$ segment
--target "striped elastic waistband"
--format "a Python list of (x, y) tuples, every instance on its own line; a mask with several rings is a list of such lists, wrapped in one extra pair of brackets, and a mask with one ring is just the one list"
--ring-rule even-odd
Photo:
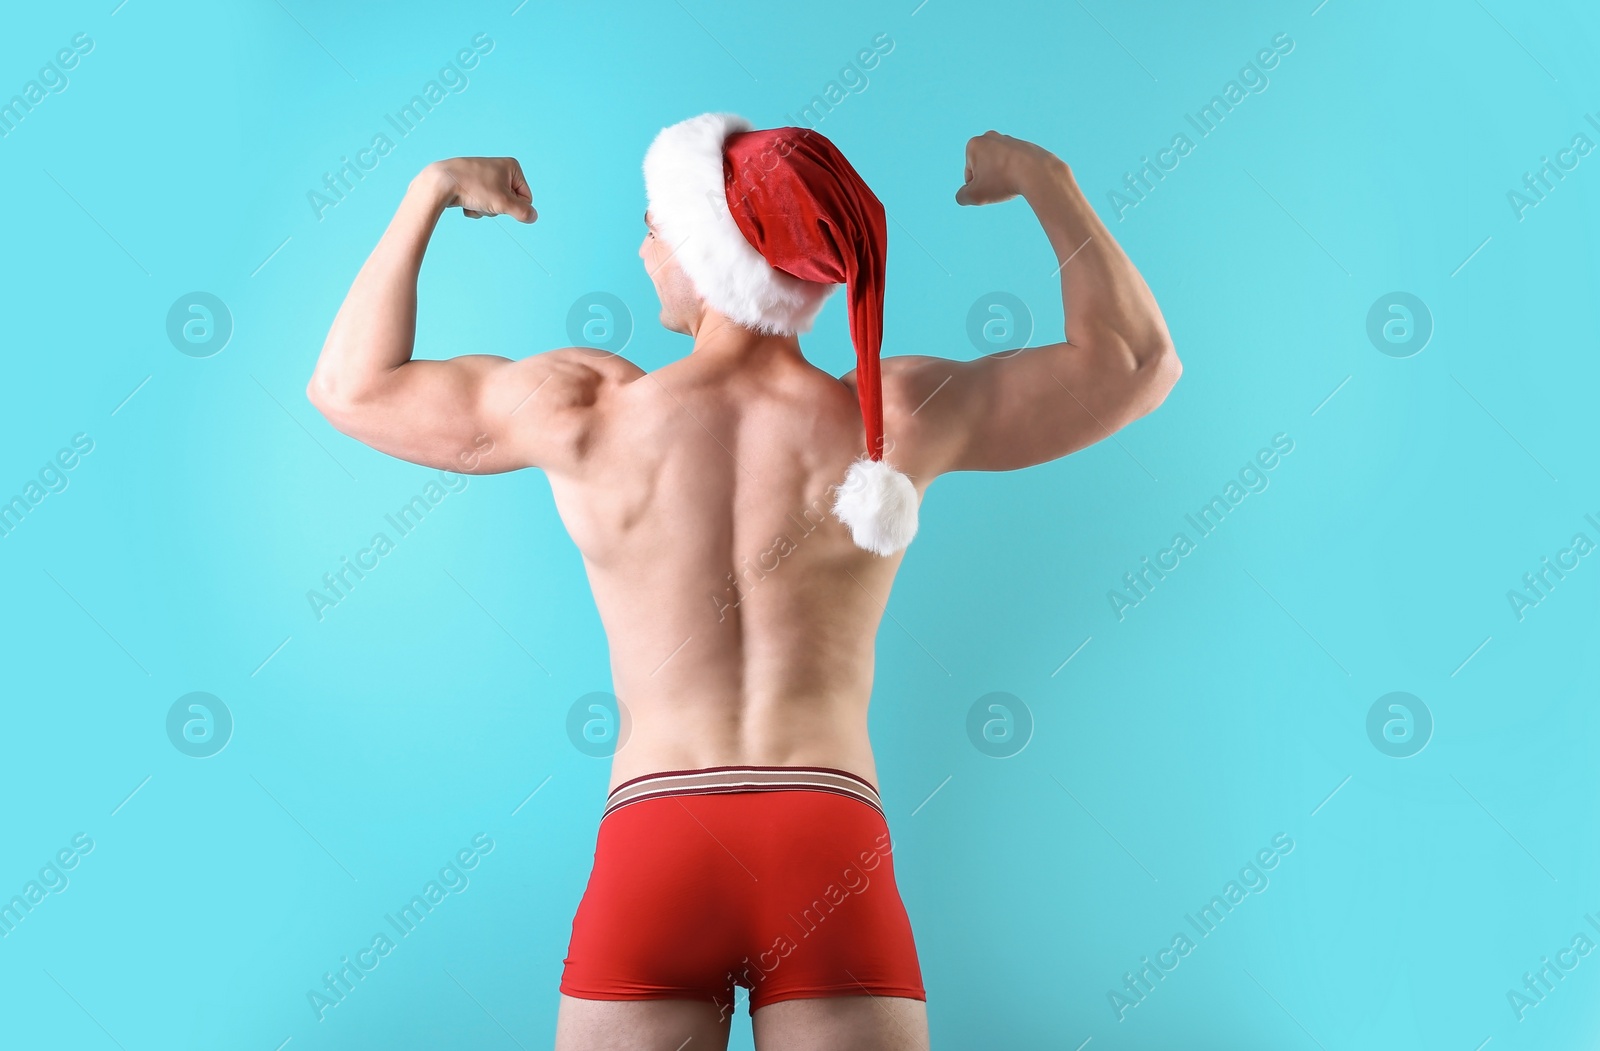
[(621, 784), (610, 792), (602, 819), (622, 807), (648, 799), (672, 796), (717, 794), (754, 791), (797, 790), (823, 791), (855, 798), (867, 803), (882, 813), (881, 801), (874, 786), (863, 778), (845, 771), (827, 768), (750, 766), (731, 766), (681, 771), (664, 771), (635, 778)]

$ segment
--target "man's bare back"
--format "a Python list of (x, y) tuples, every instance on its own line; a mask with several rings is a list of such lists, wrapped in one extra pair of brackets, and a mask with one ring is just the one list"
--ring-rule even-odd
[[(463, 158), (431, 165), (418, 177), (335, 320), (307, 394), (336, 427), (380, 450), (422, 465), (491, 474), (533, 466), (546, 470), (563, 523), (582, 554), (606, 634), (626, 735), (613, 761), (612, 787), (655, 772), (742, 766), (831, 768), (877, 783), (867, 726), (876, 634), (901, 557), (863, 551), (832, 513), (833, 491), (864, 447), (854, 373), (835, 379), (806, 362), (795, 336), (760, 335), (707, 307), (651, 228), (639, 252), (662, 301), (661, 324), (695, 339), (691, 354), (648, 374), (619, 356), (569, 347), (517, 361), (477, 354), (440, 361), (412, 360), (417, 276), (432, 227), (447, 208), (536, 219), (519, 165), (508, 159)], [(970, 141), (960, 204), (986, 204), (1023, 195), (1039, 217), (1060, 262), (1067, 340), (967, 362), (904, 354), (882, 360), (885, 457), (912, 479), (920, 498), (937, 475), (960, 470), (1011, 470), (1058, 458), (1101, 439), (1157, 406), (1181, 373), (1159, 310), (1143, 281), (1084, 199), (1065, 164), (1038, 146), (991, 132)], [(861, 1047), (918, 1046), (926, 1025), (919, 1000), (894, 1001), (889, 1026), (848, 997), (775, 1003), (755, 1016), (760, 1047), (843, 1046), (841, 1033), (864, 1036)], [(601, 1047), (612, 1041), (726, 1036), (726, 1022), (673, 1000), (626, 1004), (564, 997), (559, 1047)]]
[(854, 545), (846, 528), (830, 514), (831, 489), (863, 447), (853, 389), (793, 353), (792, 340), (755, 338), (708, 354), (696, 353), (647, 375), (617, 364), (621, 376), (598, 411), (584, 471), (550, 478), (556, 504), (583, 558), (610, 646), (614, 688), (629, 718), (628, 735), (614, 759), (612, 785), (649, 772), (730, 765), (825, 766), (848, 770), (877, 782), (866, 731), (875, 631), (899, 557), (882, 559)]

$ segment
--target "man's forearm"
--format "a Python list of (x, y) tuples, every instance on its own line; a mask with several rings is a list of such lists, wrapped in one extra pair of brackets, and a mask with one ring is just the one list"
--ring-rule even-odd
[(1108, 344), (1133, 357), (1131, 365), (1138, 368), (1167, 353), (1171, 340), (1156, 301), (1139, 272), (1112, 237), (1079, 188), (1067, 163), (1046, 153), (1028, 165), (1020, 180), (1021, 192), (1035, 212), (1055, 251), (1059, 263), (1067, 342), (1087, 348)]
[(387, 229), (355, 279), (331, 327), (311, 383), (318, 397), (333, 400), (354, 400), (377, 379), (410, 360), (414, 349), (418, 275), (431, 235), (449, 200), (443, 181), (431, 166), (414, 179)]

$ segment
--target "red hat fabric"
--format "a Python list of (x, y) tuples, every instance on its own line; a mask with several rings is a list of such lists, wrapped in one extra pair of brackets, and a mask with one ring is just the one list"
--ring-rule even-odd
[(867, 453), (852, 464), (836, 494), (832, 513), (848, 526), (857, 545), (885, 556), (905, 548), (916, 532), (918, 498), (912, 481), (885, 462), (880, 366), (887, 236), (884, 207), (833, 143), (812, 129), (788, 128), (754, 131), (746, 120), (733, 114), (706, 113), (662, 130), (647, 152), (643, 168), (651, 216), (656, 229), (708, 305), (737, 322), (763, 332), (794, 335), (808, 330), (828, 295), (840, 284), (848, 286), (850, 330), (857, 357), (857, 387)]
[(881, 352), (887, 234), (884, 206), (832, 142), (813, 130), (788, 127), (730, 134), (724, 142), (724, 175), (728, 207), (742, 234), (771, 266), (805, 281), (847, 285), (850, 330), (857, 357), (857, 385), (870, 459), (882, 459), (883, 433), (879, 356)]

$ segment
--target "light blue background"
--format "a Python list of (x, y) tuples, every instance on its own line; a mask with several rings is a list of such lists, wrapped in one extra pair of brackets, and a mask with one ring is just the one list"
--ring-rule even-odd
[[(1004, 289), (1030, 305), (1040, 343), (1061, 330), (1053, 256), (1025, 203), (957, 209), (964, 141), (992, 126), (1060, 153), (1160, 299), (1186, 371), (1160, 411), (1068, 460), (1012, 475), (948, 477), (932, 488), (881, 632), (872, 725), (901, 883), (921, 952), (938, 1047), (1449, 1050), (1576, 1047), (1600, 1026), (1600, 956), (1589, 955), (1519, 1022), (1506, 996), (1599, 915), (1594, 628), (1600, 569), (1589, 557), (1519, 621), (1506, 594), (1600, 515), (1593, 432), (1598, 155), (1586, 159), (1520, 220), (1506, 195), (1600, 111), (1600, 15), (1576, 3), (1290, 4), (835, 2), (771, 11), (711, 0), (623, 5), (204, 3), (100, 2), (15, 6), (0, 37), (0, 100), (9, 97), (80, 30), (96, 42), (70, 79), (0, 142), (5, 221), (0, 497), (10, 497), (80, 431), (95, 447), (1, 544), (1, 899), (17, 893), (78, 832), (96, 846), (0, 946), (5, 1047), (261, 1049), (548, 1046), (571, 916), (587, 875), (607, 771), (568, 742), (567, 708), (608, 684), (605, 638), (540, 474), (471, 478), (319, 623), (305, 596), (434, 476), (334, 433), (302, 391), (333, 313), (412, 175), (428, 160), (464, 153), (517, 155), (532, 183), (539, 223), (443, 221), (423, 275), (419, 353), (524, 355), (567, 344), (567, 309), (585, 292), (611, 291), (633, 308), (632, 359), (654, 368), (689, 349), (660, 328), (639, 261), (642, 152), (659, 127), (707, 109), (732, 109), (767, 127), (791, 118), (880, 32), (895, 48), (821, 124), (881, 196), (892, 218), (885, 352), (974, 356), (966, 314), (981, 294)], [(479, 832), (495, 841), (470, 880), (319, 1023), (306, 995)], [(495, 42), (470, 79), (319, 221), (305, 196), (480, 31)], [(1107, 997), (1279, 832), (1296, 844), (1270, 878), (1120, 1021)], [(1108, 194), (1280, 32), (1296, 46), (1233, 113), (1120, 221)], [(1121, 621), (1107, 596), (1280, 432), (1295, 451)], [(1432, 741), (1408, 760), (1383, 755), (1366, 736), (1367, 709), (1391, 690), (1416, 694), (1435, 719)], [(166, 711), (191, 690), (222, 697), (236, 722), (225, 751), (194, 760), (169, 743)], [(194, 289), (222, 297), (236, 329), (215, 357), (180, 355), (164, 330), (169, 306)], [(1389, 357), (1366, 337), (1368, 307), (1396, 289), (1426, 302), (1435, 330), (1420, 355)], [(1020, 697), (1036, 725), (1022, 753), (994, 760), (967, 739), (967, 710), (994, 690)], [(842, 299), (835, 296), (806, 347), (823, 368), (851, 365)]]

